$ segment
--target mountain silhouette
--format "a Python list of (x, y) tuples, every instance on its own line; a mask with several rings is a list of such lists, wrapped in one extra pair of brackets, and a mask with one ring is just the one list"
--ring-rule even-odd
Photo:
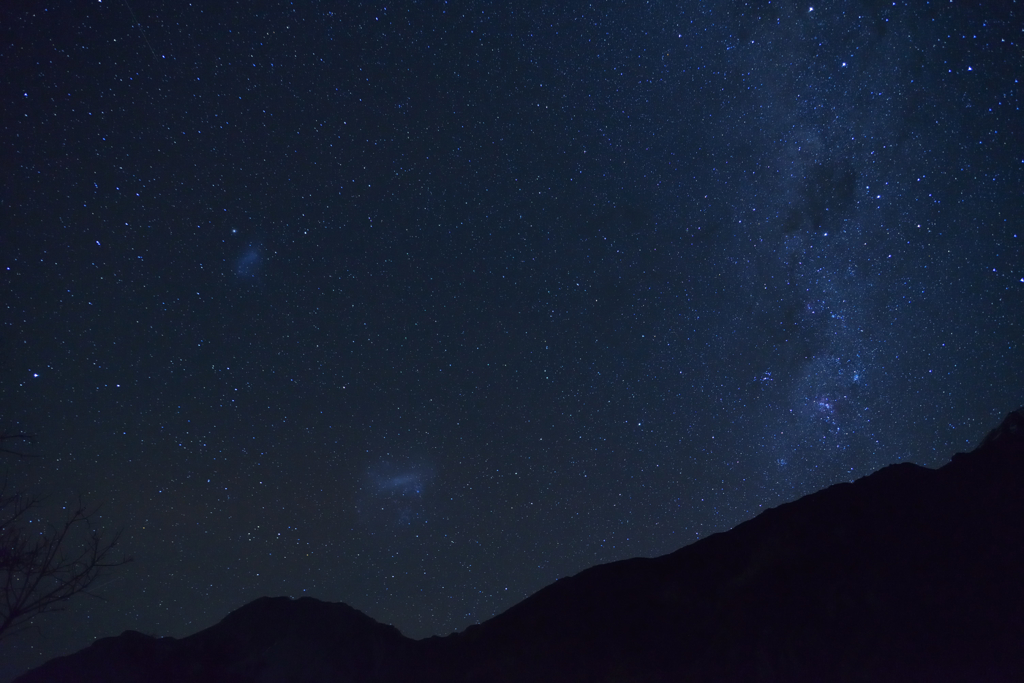
[(562, 681), (834, 681), (1024, 681), (1024, 409), (1011, 413), (976, 449), (935, 470), (911, 464), (891, 465), (852, 483), (839, 484), (768, 511), (732, 529), (655, 559), (638, 558), (597, 566), (558, 581), (492, 619), (451, 636), (413, 640), (346, 605), (310, 599), (261, 598), (232, 613), (217, 625), (184, 639), (157, 638), (130, 631), (49, 662), (17, 679), (17, 683), (270, 683), (357, 682), (362, 683)]

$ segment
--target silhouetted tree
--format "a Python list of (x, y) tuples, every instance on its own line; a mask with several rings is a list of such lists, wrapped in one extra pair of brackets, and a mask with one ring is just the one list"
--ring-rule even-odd
[[(86, 506), (81, 499), (66, 514), (62, 522), (50, 525), (36, 518), (42, 503), (42, 497), (18, 491), (10, 491), (6, 477), (0, 485), (0, 640), (28, 627), (33, 618), (44, 613), (61, 610), (69, 599), (81, 593), (90, 594), (89, 590), (103, 570), (131, 562), (131, 557), (115, 557), (114, 551), (120, 538), (120, 531), (106, 540), (94, 527), (94, 520), (99, 508)], [(30, 457), (11, 446), (12, 442), (33, 440), (29, 434), (0, 432), (0, 454), (15, 457)]]

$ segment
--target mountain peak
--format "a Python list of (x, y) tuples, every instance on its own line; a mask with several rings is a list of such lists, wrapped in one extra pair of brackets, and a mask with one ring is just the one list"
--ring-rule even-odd
[(1002, 448), (1018, 448), (1024, 445), (1024, 407), (1008, 414), (997, 428), (988, 433), (980, 445), (979, 449)]

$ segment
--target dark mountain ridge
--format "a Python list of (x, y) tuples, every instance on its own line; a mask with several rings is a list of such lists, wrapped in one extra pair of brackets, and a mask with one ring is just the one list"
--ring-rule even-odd
[(62, 682), (229, 682), (594, 681), (1024, 681), (1024, 409), (1011, 413), (976, 449), (935, 470), (908, 464), (891, 465), (853, 483), (839, 484), (768, 511), (732, 529), (655, 559), (638, 558), (597, 566), (550, 585), (505, 612), (461, 633), (415, 641), (349, 607), (305, 598), (262, 598), (236, 611), (211, 628), (183, 639), (156, 638), (129, 631), (48, 663), (18, 679), (17, 683)]

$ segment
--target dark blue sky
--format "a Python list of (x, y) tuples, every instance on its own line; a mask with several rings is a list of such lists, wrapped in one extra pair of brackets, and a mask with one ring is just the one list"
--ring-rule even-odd
[(83, 599), (20, 640), (0, 644), (19, 665), (61, 654), (126, 629), (176, 637), (200, 630), (259, 595), (306, 595), (345, 602), (414, 636), (446, 633), (492, 616), (556, 579), (602, 561), (665, 553), (787, 500), (903, 459), (935, 467), (976, 442), (1024, 400), (1024, 249), (1019, 9), (1015, 3), (622, 3), (505, 7), (482, 3), (203, 3), (131, 2), (108, 1), (1, 10), (2, 123), (0, 413), (4, 426), (38, 433), (36, 461), (11, 463), (13, 481), (51, 494), (53, 505), (80, 492), (103, 505), (103, 523), (121, 528), (133, 564), (108, 578), (105, 603)]

